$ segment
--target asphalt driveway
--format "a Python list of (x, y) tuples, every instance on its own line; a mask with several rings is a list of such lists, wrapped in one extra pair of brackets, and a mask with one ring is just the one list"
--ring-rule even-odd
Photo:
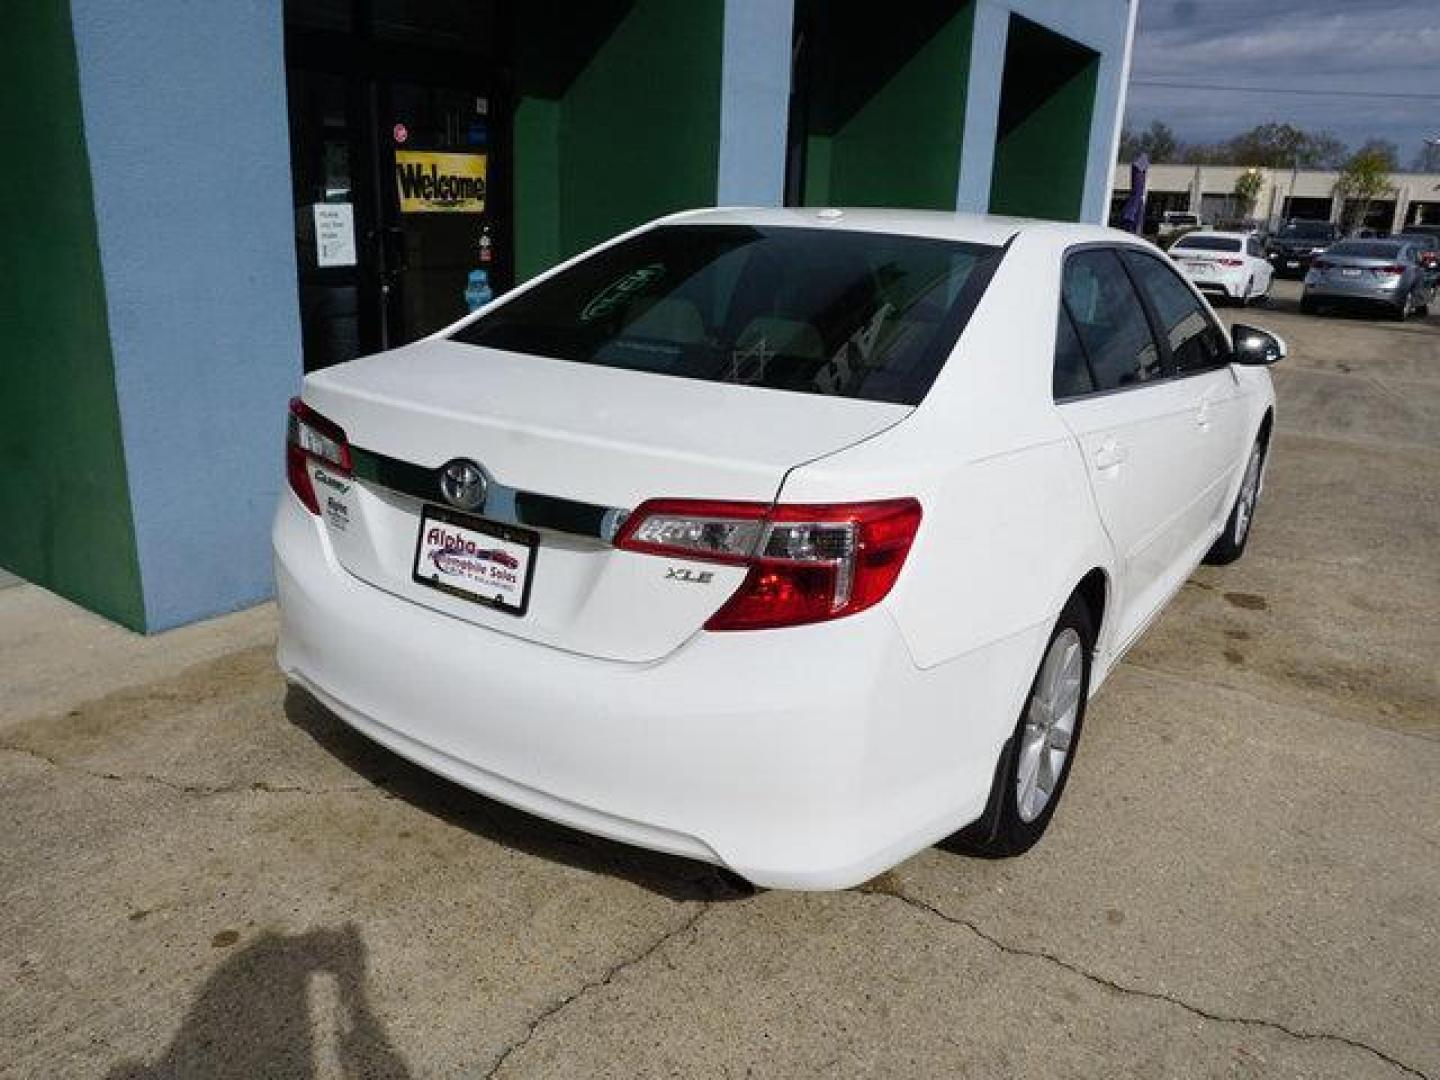
[(534, 820), (432, 778), (351, 733), (304, 694), (287, 690), (272, 666), (274, 614), (268, 607), (146, 640), (121, 632), (27, 584), (0, 590), (0, 1077), (545, 1076), (1440, 1077), (1440, 365), (1440, 317), (1409, 323), (1299, 316), (1294, 284), (1278, 283), (1271, 308), (1226, 314), (1285, 334), (1293, 355), (1275, 372), (1281, 408), (1269, 482), (1247, 558), (1229, 568), (1202, 568), (1093, 704), (1067, 799), (1046, 841), (1022, 860), (988, 862), (936, 847), (856, 891), (825, 895), (752, 892), (713, 868), (624, 848)]

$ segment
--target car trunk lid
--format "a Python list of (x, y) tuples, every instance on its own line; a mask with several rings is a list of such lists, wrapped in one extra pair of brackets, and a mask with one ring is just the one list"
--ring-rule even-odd
[[(648, 374), (498, 351), (436, 339), (312, 374), (305, 383), (304, 401), (343, 428), (354, 451), (355, 475), (347, 477), (315, 465), (321, 514), (338, 560), (351, 573), (370, 584), (467, 622), (586, 655), (641, 663), (663, 657), (698, 630), (743, 579), (744, 568), (694, 564), (689, 575), (685, 561), (619, 551), (608, 542), (625, 513), (650, 497), (674, 497), (770, 502), (790, 468), (852, 445), (905, 419), (911, 407)], [(459, 531), (499, 567), (530, 574), (522, 608), (491, 606), (416, 580), (417, 563), (423, 563), (422, 515), (427, 531), (465, 525), (441, 492), (441, 471), (457, 459), (481, 468), (490, 488), (482, 506), (467, 516), (511, 527), (490, 541), (470, 530)]]

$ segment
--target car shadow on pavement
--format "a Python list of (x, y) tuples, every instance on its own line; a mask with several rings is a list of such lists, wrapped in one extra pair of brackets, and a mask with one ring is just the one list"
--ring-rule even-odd
[(288, 719), (344, 765), (388, 793), (421, 810), (496, 843), (545, 859), (592, 872), (618, 877), (675, 901), (728, 901), (752, 896), (755, 890), (747, 882), (723, 868), (684, 858), (653, 852), (583, 833), (506, 806), (425, 770), (353, 730), (310, 693), (292, 684), (287, 690), (284, 707)]
[[(347, 924), (335, 930), (321, 929), (298, 934), (265, 932), (225, 960), (207, 980), (163, 1057), (152, 1065), (128, 1062), (111, 1070), (106, 1080), (178, 1080), (191, 1077), (228, 1078), (288, 1077), (305, 1078), (333, 1072), (332, 1058), (343, 1077), (403, 1080), (412, 1074), (388, 1039), (368, 1000), (366, 949), (356, 925)], [(317, 985), (329, 980), (333, 986), (333, 1009), (320, 1004), (328, 996)], [(233, 940), (233, 930), (217, 936), (215, 944), (221, 948)]]

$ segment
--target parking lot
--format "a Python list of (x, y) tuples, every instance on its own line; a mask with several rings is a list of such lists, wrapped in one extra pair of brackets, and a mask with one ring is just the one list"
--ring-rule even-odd
[(933, 848), (859, 889), (837, 894), (755, 893), (716, 869), (621, 847), (534, 820), (429, 776), (351, 733), (304, 694), (287, 690), (273, 667), (274, 610), (263, 608), (149, 639), (132, 636), (29, 585), (9, 582), (0, 599), (0, 1076), (770, 1076), (1440, 1077), (1440, 405), (1440, 314), (1409, 322), (1300, 316), (1297, 282), (1278, 282), (1269, 308), (1221, 313), (1285, 335), (1292, 354), (1275, 372), (1280, 409), (1269, 477), (1248, 556), (1230, 568), (1202, 568), (1093, 703), (1068, 796), (1046, 840), (1024, 859), (991, 862)]

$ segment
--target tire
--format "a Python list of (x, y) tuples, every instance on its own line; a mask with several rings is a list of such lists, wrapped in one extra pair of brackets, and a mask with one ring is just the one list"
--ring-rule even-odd
[(1300, 304), (1300, 309), (1302, 313), (1309, 315), (1316, 315), (1320, 314), (1320, 307), (1316, 302), (1308, 298), (1302, 298)]
[(1392, 315), (1397, 321), (1406, 322), (1414, 312), (1416, 308), (1416, 301), (1413, 289), (1397, 307), (1392, 310)]
[(1266, 447), (1258, 439), (1252, 449), (1240, 487), (1223, 531), (1204, 558), (1204, 562), (1214, 565), (1226, 565), (1238, 560), (1244, 553), (1252, 528), (1261, 488)]
[[(1094, 638), (1092, 619), (1084, 600), (1074, 595), (1066, 605), (1052, 632), (1013, 733), (1001, 753), (984, 818), (957, 837), (960, 850), (986, 857), (1012, 857), (1028, 851), (1043, 836), (1062, 797), (1082, 731), (1090, 683)], [(1063, 708), (1052, 708), (1057, 695)]]
[(1252, 299), (1252, 295), (1254, 280), (1252, 276), (1247, 282), (1238, 301), (1240, 307), (1244, 308), (1250, 306)]

